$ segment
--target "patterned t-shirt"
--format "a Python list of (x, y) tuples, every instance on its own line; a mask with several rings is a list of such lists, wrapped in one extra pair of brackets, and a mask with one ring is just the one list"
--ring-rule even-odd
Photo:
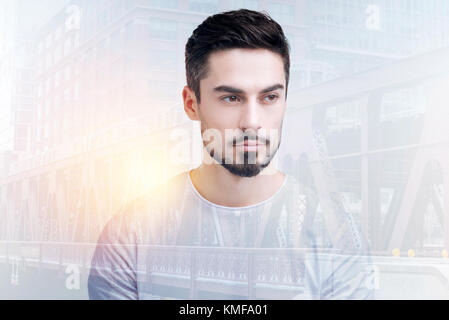
[(319, 205), (319, 198), (313, 190), (301, 183), (293, 176), (287, 174), (280, 189), (268, 199), (253, 205), (241, 207), (228, 207), (212, 203), (203, 197), (195, 188), (190, 177), (190, 170), (178, 175), (130, 203), (107, 223), (98, 241), (93, 257), (88, 281), (89, 297), (95, 299), (301, 299), (372, 299), (370, 263), (367, 245), (352, 215), (342, 211), (324, 214)]

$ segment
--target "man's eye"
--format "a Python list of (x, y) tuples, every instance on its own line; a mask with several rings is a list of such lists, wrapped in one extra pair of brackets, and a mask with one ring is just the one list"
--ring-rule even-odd
[(264, 99), (269, 102), (272, 102), (277, 100), (278, 96), (274, 94), (273, 94), (266, 96)]
[(235, 96), (228, 96), (223, 98), (224, 101), (233, 103), (234, 102), (238, 101), (238, 97), (234, 95)]

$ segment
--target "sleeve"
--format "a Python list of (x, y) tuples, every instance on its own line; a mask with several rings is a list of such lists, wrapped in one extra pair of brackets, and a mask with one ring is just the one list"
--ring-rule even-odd
[(371, 266), (370, 257), (356, 254), (320, 253), (314, 252), (307, 255), (305, 260), (306, 268), (306, 290), (310, 299), (363, 300), (369, 300), (374, 299), (373, 275)]
[(318, 197), (315, 192), (310, 192), (308, 198), (313, 204), (314, 214), (309, 214), (309, 219), (306, 224), (304, 235), (307, 246), (310, 250), (305, 257), (305, 285), (306, 295), (311, 299), (326, 299), (367, 300), (374, 299), (374, 292), (375, 275), (368, 242), (364, 236), (358, 223), (351, 214), (342, 209), (337, 209), (332, 213), (336, 216), (332, 221), (335, 225), (325, 224), (326, 215), (321, 210), (317, 210)]
[(122, 214), (118, 214), (109, 221), (104, 228), (99, 238), (92, 258), (88, 280), (88, 289), (89, 299), (94, 300), (115, 300), (122, 299), (131, 300), (138, 299), (136, 271), (136, 253), (137, 245), (128, 224), (126, 215)]

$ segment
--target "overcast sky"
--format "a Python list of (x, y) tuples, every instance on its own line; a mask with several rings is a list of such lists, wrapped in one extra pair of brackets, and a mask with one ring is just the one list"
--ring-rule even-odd
[[(27, 29), (36, 30), (43, 25), (57, 12), (66, 6), (70, 0), (0, 0), (0, 10), (4, 9), (3, 7), (11, 4), (20, 8), (16, 17), (19, 29), (23, 28)], [(0, 79), (0, 152), (12, 149), (13, 132), (13, 128), (11, 124), (11, 106), (10, 95), (14, 86), (14, 82), (6, 76)], [(4, 39), (1, 33), (9, 32), (14, 35), (15, 25), (8, 25), (0, 29), (0, 39)], [(7, 19), (7, 17), (0, 15), (0, 19)], [(1, 22), (0, 25), (5, 26)], [(5, 57), (0, 57), (1, 60)], [(6, 61), (5, 63), (10, 63)]]

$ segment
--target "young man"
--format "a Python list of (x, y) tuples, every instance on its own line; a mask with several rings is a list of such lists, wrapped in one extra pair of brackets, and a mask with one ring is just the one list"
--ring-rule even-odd
[[(373, 297), (368, 282), (366, 247), (352, 220), (343, 212), (344, 218), (330, 231), (325, 228), (321, 218), (316, 214), (317, 200), (310, 188), (275, 168), (272, 161), (280, 145), (283, 119), (285, 114), (289, 73), (289, 46), (281, 26), (264, 13), (242, 9), (209, 16), (193, 33), (186, 44), (186, 67), (187, 83), (182, 92), (185, 112), (191, 120), (200, 121), (204, 148), (203, 162), (198, 168), (179, 174), (163, 185), (130, 204), (127, 208), (108, 223), (101, 235), (94, 255), (88, 284), (90, 299), (144, 299), (157, 297), (210, 299), (273, 298), (334, 298), (363, 299)], [(272, 247), (271, 251), (252, 249)], [(340, 237), (335, 237), (335, 229)]]

